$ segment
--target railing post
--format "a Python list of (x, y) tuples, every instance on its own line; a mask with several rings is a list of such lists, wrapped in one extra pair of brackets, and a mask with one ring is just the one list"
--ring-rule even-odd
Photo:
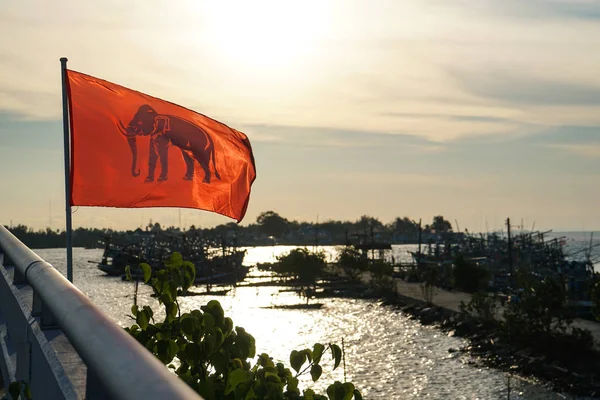
[(3, 265), (6, 267), (10, 266), (14, 266), (14, 263), (7, 253), (5, 252), (0, 248), (0, 251), (3, 255)]
[(85, 400), (102, 400), (106, 399), (110, 397), (103, 386), (95, 373), (88, 367), (87, 371), (86, 386), (86, 393)]
[(25, 277), (17, 267), (14, 264), (12, 265), (13, 269), (13, 284), (16, 285), (22, 285), (27, 284), (26, 278)]
[(10, 257), (6, 252), (3, 252), (3, 261), (2, 263), (5, 268), (9, 267), (13, 267), (14, 271), (13, 278), (13, 284), (18, 285), (26, 284), (27, 283), (24, 276), (23, 275), (18, 269), (13, 261)]
[(14, 338), (16, 341), (17, 360), (16, 364), (15, 379), (18, 381), (24, 381), (29, 383), (31, 380), (31, 363), (32, 347), (31, 342), (29, 325), (25, 325), (23, 332), (20, 338)]
[(40, 317), (40, 327), (42, 330), (51, 329), (55, 329), (59, 328), (56, 320), (54, 316), (48, 307), (44, 303), (38, 294), (34, 290), (33, 297), (32, 311), (31, 315), (35, 317)]

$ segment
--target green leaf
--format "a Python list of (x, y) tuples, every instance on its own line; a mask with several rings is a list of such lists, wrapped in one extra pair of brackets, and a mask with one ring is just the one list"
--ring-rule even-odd
[(355, 388), (353, 384), (349, 382), (347, 382), (342, 384), (345, 394), (343, 398), (343, 400), (351, 400), (354, 395)]
[(148, 306), (143, 306), (143, 310), (147, 313), (149, 321), (151, 319), (153, 319), (154, 314), (152, 308)]
[(185, 347), (185, 354), (186, 358), (191, 365), (194, 365), (198, 363), (200, 359), (201, 355), (201, 348), (199, 344), (191, 342), (192, 343), (188, 343)]
[(307, 358), (309, 362), (312, 362), (313, 358), (313, 354), (311, 350), (309, 349), (305, 349), (301, 351), (304, 353), (305, 353)]
[(224, 320), (223, 326), (225, 335), (226, 334), (229, 334), (233, 329), (233, 322), (231, 318), (227, 317)]
[(221, 329), (217, 327), (217, 328), (214, 329), (216, 344), (218, 346), (220, 346), (223, 342), (225, 338), (225, 336), (221, 330)]
[(345, 395), (345, 391), (340, 381), (335, 381), (334, 384), (330, 385), (327, 389), (327, 394), (330, 400), (343, 400), (343, 399)]
[(131, 307), (131, 311), (133, 316), (137, 316), (138, 310), (138, 306), (136, 305), (134, 305)]
[(183, 361), (182, 362), (181, 366), (177, 369), (176, 373), (180, 376), (184, 374), (186, 374), (189, 369), (189, 365), (187, 362)]
[(141, 330), (146, 330), (148, 326), (149, 320), (147, 310), (143, 309), (138, 312), (138, 313), (136, 317), (136, 321), (139, 326), (140, 326)]
[(311, 389), (307, 389), (303, 391), (304, 397), (305, 400), (314, 400), (314, 396), (315, 394), (313, 390)]
[(212, 300), (208, 302), (206, 306), (202, 307), (202, 309), (208, 312), (214, 317), (216, 326), (220, 326), (223, 322), (224, 318), (224, 311), (221, 306), (219, 302), (215, 300)]
[(279, 384), (281, 381), (277, 373), (272, 371), (267, 371), (269, 372), (265, 372), (265, 379), (266, 381), (271, 383), (275, 383)]
[(19, 397), (21, 393), (21, 382), (17, 381), (15, 382), (10, 383), (9, 388), (9, 393), (13, 400), (18, 400)]
[(128, 264), (125, 268), (126, 279), (131, 282), (132, 282), (131, 269), (131, 268)]
[(163, 303), (169, 303), (174, 301), (172, 294), (171, 288), (172, 286), (170, 281), (167, 281), (163, 283), (161, 291), (161, 295), (160, 298)]
[(361, 393), (356, 389), (354, 391), (354, 400), (363, 400)]
[(287, 390), (294, 393), (299, 393), (298, 386), (298, 379), (295, 377), (291, 377), (293, 378), (289, 378), (287, 384)]
[(24, 395), (27, 400), (31, 400), (32, 397), (29, 385), (26, 383), (24, 383)]
[(164, 282), (168, 281), (169, 280), (169, 276), (167, 271), (165, 269), (161, 269), (156, 272), (155, 276), (158, 281), (164, 284)]
[(165, 305), (167, 321), (172, 321), (177, 317), (178, 309), (177, 304), (173, 302), (169, 303), (166, 303)]
[(321, 375), (322, 373), (322, 367), (319, 365), (315, 365), (312, 365), (310, 372), (313, 382), (317, 381)]
[(181, 253), (177, 252), (173, 252), (171, 256), (169, 261), (166, 266), (177, 268), (181, 267), (183, 263), (183, 259)]
[(182, 332), (190, 338), (194, 333), (194, 332), (200, 328), (200, 323), (197, 318), (188, 314), (184, 314), (180, 320), (180, 327)]
[(275, 366), (270, 356), (266, 353), (261, 353), (259, 356), (259, 358), (258, 363), (263, 366), (266, 367), (273, 367)]
[(169, 339), (168, 342), (168, 358), (170, 358), (171, 360), (176, 357), (178, 350), (179, 352), (179, 347), (175, 341), (171, 339)]
[(204, 342), (205, 350), (207, 355), (211, 355), (215, 349), (216, 347), (216, 340), (214, 335), (210, 334), (205, 337)]
[(205, 400), (216, 400), (215, 390), (215, 386), (212, 380), (203, 380), (198, 383), (198, 392), (204, 399)]
[(145, 263), (141, 263), (140, 266), (141, 270), (142, 269), (144, 277), (144, 283), (148, 283), (149, 279), (150, 280), (152, 272), (152, 270), (149, 264)]
[(335, 370), (339, 365), (341, 361), (342, 357), (342, 352), (339, 346), (334, 344), (330, 344), (330, 346), (332, 353), (332, 359), (334, 359), (334, 366), (333, 370)]
[(229, 364), (229, 359), (222, 349), (218, 351), (211, 356), (210, 360), (217, 373), (223, 375), (227, 372)]
[(157, 356), (165, 365), (171, 362), (176, 354), (176, 349), (174, 353), (171, 342), (174, 343), (176, 342), (169, 340), (159, 340), (155, 346), (155, 351)]
[(302, 352), (299, 352), (295, 350), (293, 350), (290, 355), (290, 363), (293, 369), (298, 373), (305, 362), (306, 360), (306, 354)]
[(313, 359), (316, 364), (318, 364), (319, 363), (323, 353), (325, 349), (325, 346), (319, 343), (315, 343), (313, 347)]
[(203, 325), (204, 325), (207, 332), (212, 332), (215, 326), (215, 319), (212, 314), (206, 313), (205, 313), (203, 317)]
[(241, 352), (242, 358), (246, 359), (247, 358), (254, 358), (256, 354), (255, 341), (254, 337), (246, 332), (244, 328), (240, 327), (236, 327), (237, 336), (236, 340), (236, 344), (238, 345)]
[(242, 369), (236, 369), (229, 374), (226, 385), (225, 390), (225, 396), (233, 391), (248, 378), (249, 373)]
[(177, 270), (173, 272), (171, 276), (172, 287), (173, 287), (177, 288), (181, 286), (183, 281), (182, 276), (182, 272), (179, 270)]
[(194, 282), (196, 274), (196, 269), (193, 263), (189, 261), (185, 261), (182, 265), (184, 273), (184, 275), (191, 281), (189, 282)]
[(187, 276), (184, 276), (182, 286), (182, 294), (185, 294), (191, 286), (192, 286), (194, 281)]

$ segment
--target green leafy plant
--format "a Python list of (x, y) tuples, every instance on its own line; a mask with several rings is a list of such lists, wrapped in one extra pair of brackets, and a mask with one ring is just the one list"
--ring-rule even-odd
[(471, 316), (481, 319), (483, 323), (494, 324), (497, 322), (496, 317), (498, 307), (495, 296), (485, 293), (480, 292), (473, 295), (468, 303), (461, 302), (460, 309), (462, 313)]
[(467, 260), (461, 255), (460, 255), (455, 259), (452, 271), (452, 285), (454, 289), (470, 293), (474, 293), (486, 288), (489, 277), (489, 273), (487, 269)]
[(420, 287), (422, 295), (427, 305), (430, 306), (433, 304), (433, 299), (435, 295), (435, 285), (436, 285), (439, 273), (437, 265), (425, 265), (421, 267), (421, 280)]
[(305, 296), (307, 304), (316, 291), (317, 280), (324, 275), (326, 264), (326, 255), (322, 252), (314, 252), (304, 248), (298, 248), (292, 250), (287, 254), (277, 257), (277, 261), (273, 266), (273, 270), (281, 275), (293, 278), (298, 289), (297, 291), (300, 297)]
[(382, 260), (371, 260), (368, 269), (371, 274), (370, 283), (372, 287), (376, 291), (378, 295), (387, 296), (394, 296), (396, 293), (396, 285), (393, 276), (393, 266), (389, 263)]
[(558, 279), (548, 278), (537, 280), (533, 276), (521, 273), (521, 289), (518, 296), (518, 301), (510, 301), (505, 308), (504, 315), (507, 327), (517, 334), (524, 335), (531, 335), (534, 341), (537, 334), (548, 334), (554, 331), (566, 332), (573, 319), (573, 313), (568, 307), (564, 286)]
[(3, 400), (11, 400), (28, 399), (28, 400), (32, 398), (29, 386), (26, 381), (14, 381), (16, 382), (11, 382), (8, 388), (8, 394), (1, 399)]
[(361, 253), (361, 252), (352, 246), (344, 246), (339, 250), (336, 262), (337, 264), (348, 278), (353, 281), (359, 281), (363, 272), (368, 269), (368, 261)]
[(174, 253), (165, 264), (165, 268), (153, 272), (148, 265), (140, 264), (144, 272), (144, 282), (149, 283), (158, 301), (164, 307), (165, 315), (163, 322), (155, 322), (153, 309), (148, 306), (139, 307), (136, 303), (132, 308), (132, 317), (137, 322), (126, 330), (191, 387), (207, 400), (255, 400), (262, 399), (285, 400), (362, 400), (361, 393), (349, 382), (335, 382), (327, 387), (327, 396), (316, 394), (311, 388), (300, 391), (298, 377), (308, 373), (315, 382), (321, 377), (323, 357), (327, 351), (331, 353), (334, 371), (342, 361), (342, 350), (335, 344), (324, 345), (317, 342), (312, 349), (292, 350), (289, 361), (294, 372), (280, 363), (276, 363), (265, 353), (257, 354), (254, 337), (241, 327), (235, 327), (231, 318), (226, 317), (219, 302), (213, 300), (195, 310), (182, 314), (177, 297), (187, 291), (194, 281), (195, 269), (192, 263), (183, 260), (179, 253)]
[(326, 265), (326, 257), (324, 253), (320, 252), (312, 252), (305, 248), (297, 248), (292, 250), (287, 254), (277, 257), (276, 272), (295, 278), (302, 284), (310, 285), (314, 285), (317, 279), (322, 276)]

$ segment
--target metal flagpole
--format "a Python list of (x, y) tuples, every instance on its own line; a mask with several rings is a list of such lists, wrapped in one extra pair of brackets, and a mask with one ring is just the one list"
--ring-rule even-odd
[(64, 155), (65, 177), (65, 201), (66, 223), (66, 235), (67, 269), (67, 279), (71, 282), (73, 282), (73, 265), (72, 242), (72, 227), (70, 173), (70, 145), (69, 122), (67, 83), (67, 58), (65, 57), (60, 58), (61, 65), (62, 87), (63, 126), (64, 136)]

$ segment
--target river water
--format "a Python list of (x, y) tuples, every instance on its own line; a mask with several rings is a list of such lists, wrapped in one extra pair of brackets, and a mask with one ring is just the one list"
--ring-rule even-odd
[[(265, 352), (289, 366), (289, 354), (292, 350), (310, 347), (316, 342), (341, 344), (344, 338), (346, 357), (346, 377), (360, 389), (365, 399), (507, 399), (507, 375), (501, 372), (471, 365), (467, 356), (447, 352), (449, 348), (457, 348), (464, 344), (462, 339), (449, 337), (432, 327), (424, 327), (397, 311), (369, 300), (342, 299), (324, 299), (325, 306), (318, 310), (271, 309), (270, 305), (295, 304), (302, 302), (294, 293), (280, 291), (279, 287), (237, 287), (225, 296), (194, 296), (182, 298), (181, 306), (184, 311), (196, 308), (212, 299), (218, 300), (237, 326), (242, 326), (256, 338), (257, 353)], [(114, 277), (107, 277), (94, 266), (101, 259), (102, 251), (76, 248), (74, 252), (74, 283), (102, 310), (121, 326), (132, 325), (128, 316), (132, 304), (133, 284)], [(536, 384), (512, 378), (510, 399), (561, 399), (568, 398)], [(248, 248), (244, 264), (253, 266), (257, 262), (272, 261), (276, 255), (289, 251), (289, 246)], [(315, 385), (308, 376), (301, 380), (301, 388), (311, 387), (323, 392), (325, 384), (344, 379), (343, 367), (331, 372), (331, 362), (323, 366), (323, 375)], [(35, 252), (66, 274), (64, 249), (43, 249)], [(140, 284), (139, 304), (158, 305), (151, 297), (149, 287)], [(404, 260), (413, 246), (394, 246), (394, 255), (397, 260)], [(335, 253), (335, 247), (323, 247), (332, 258)], [(249, 275), (257, 275), (253, 269)]]

